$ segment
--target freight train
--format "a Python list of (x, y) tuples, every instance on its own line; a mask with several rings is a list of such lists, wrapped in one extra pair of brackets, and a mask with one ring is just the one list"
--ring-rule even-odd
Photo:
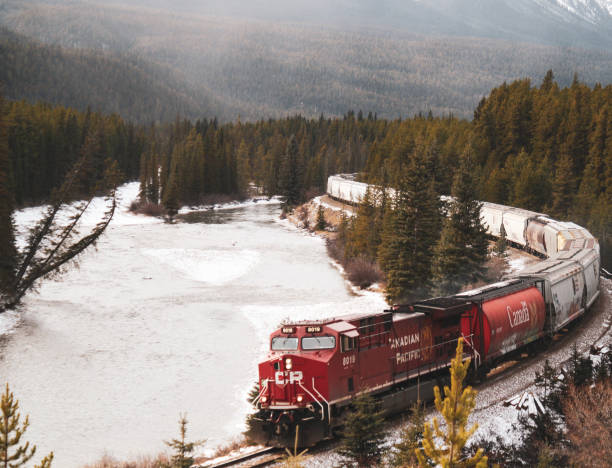
[[(445, 381), (458, 339), (462, 336), (466, 343), (465, 354), (472, 359), (473, 378), (482, 378), (501, 361), (565, 327), (584, 313), (599, 296), (599, 245), (589, 232), (575, 224), (555, 221), (543, 214), (484, 202), (480, 215), (491, 236), (498, 237), (503, 232), (512, 244), (547, 258), (503, 281), (451, 296), (425, 300), (406, 305), (398, 305), (381, 312), (286, 324), (271, 334), (269, 355), (259, 366), (259, 391), (254, 401), (257, 411), (250, 420), (249, 437), (263, 443), (285, 445), (292, 443), (296, 424), (302, 428), (300, 445), (309, 446), (330, 435), (342, 424), (346, 410), (357, 395), (366, 391), (377, 396), (386, 412), (391, 413), (405, 409), (418, 399), (424, 401), (433, 398), (433, 387)], [(328, 195), (347, 203), (357, 203), (365, 194), (367, 185), (339, 176), (331, 176), (328, 182)]]

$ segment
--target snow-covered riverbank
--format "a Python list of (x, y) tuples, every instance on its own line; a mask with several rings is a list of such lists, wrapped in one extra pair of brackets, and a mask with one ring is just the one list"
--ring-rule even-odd
[[(386, 306), (378, 295), (356, 296), (328, 260), (324, 241), (279, 219), (279, 205), (257, 203), (189, 215), (190, 223), (165, 224), (161, 220), (127, 212), (127, 208), (139, 189), (137, 183), (122, 187), (122, 204), (96, 249), (89, 250), (79, 259), (79, 266), (56, 280), (42, 282), (38, 294), (27, 295), (20, 314), (10, 313), (0, 315), (0, 373), (20, 400), (22, 412), (30, 415), (31, 424), (26, 437), (39, 446), (40, 453), (55, 451), (57, 466), (72, 468), (97, 459), (105, 452), (123, 459), (166, 450), (163, 441), (176, 436), (179, 412), (187, 412), (190, 437), (208, 439), (209, 448), (239, 436), (249, 407), (244, 397), (256, 378), (256, 365), (267, 349), (268, 334), (284, 319), (314, 319), (354, 312), (378, 310)], [(15, 215), (22, 237), (28, 224), (37, 220), (36, 210), (31, 208)]]

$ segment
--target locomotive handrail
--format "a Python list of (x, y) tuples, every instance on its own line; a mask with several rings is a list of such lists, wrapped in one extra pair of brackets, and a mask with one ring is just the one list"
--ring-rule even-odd
[(474, 364), (477, 368), (480, 364), (482, 359), (481, 358), (480, 354), (474, 345), (472, 339), (474, 335), (474, 334), (467, 335), (467, 336), (462, 334), (463, 340), (464, 338), (465, 343), (469, 345), (474, 354)]
[(263, 386), (257, 397), (253, 400), (252, 404), (253, 404), (255, 407), (263, 394), (268, 388), (268, 385), (269, 379), (264, 379), (263, 382)]
[(322, 400), (326, 403), (328, 412), (328, 422), (331, 423), (331, 411), (329, 403), (317, 389), (316, 390), (315, 383), (315, 379), (316, 378), (312, 377), (312, 387), (313, 389)]
[(311, 393), (307, 388), (303, 386), (301, 382), (298, 382), (298, 385), (316, 402), (321, 408), (322, 413), (321, 420), (324, 421), (325, 417), (325, 412), (324, 408), (322, 404), (316, 397), (316, 396)]

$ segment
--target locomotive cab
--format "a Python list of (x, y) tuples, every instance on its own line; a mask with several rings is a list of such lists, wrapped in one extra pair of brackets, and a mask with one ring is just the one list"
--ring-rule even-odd
[[(261, 422), (261, 428), (274, 427), (274, 434), (262, 430), (252, 438), (267, 443), (272, 437), (284, 443), (291, 442), (294, 435), (294, 428), (298, 423), (303, 429), (302, 434), (318, 440), (323, 436), (331, 418), (329, 399), (329, 367), (333, 357), (341, 351), (342, 334), (322, 322), (313, 324), (299, 324), (283, 326), (270, 335), (270, 349), (266, 360), (259, 364), (259, 394), (254, 402), (259, 409), (256, 419)], [(301, 440), (300, 445), (310, 445), (307, 440)]]
[(327, 388), (327, 364), (338, 347), (339, 338), (337, 333), (321, 325), (295, 325), (283, 327), (272, 334), (270, 338), (270, 351), (266, 360), (259, 365), (259, 373), (261, 394), (259, 401), (261, 408), (277, 410), (304, 408), (314, 404), (321, 408), (326, 400)]

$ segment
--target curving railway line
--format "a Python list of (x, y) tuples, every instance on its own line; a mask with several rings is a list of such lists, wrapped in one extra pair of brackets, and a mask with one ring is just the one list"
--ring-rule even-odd
[[(585, 229), (573, 223), (556, 221), (545, 214), (484, 202), (480, 215), (491, 237), (505, 236), (509, 243), (543, 259), (500, 282), (454, 295), (395, 306), (388, 310), (362, 315), (333, 317), (327, 320), (287, 323), (271, 334), (269, 355), (259, 366), (259, 393), (255, 401), (257, 411), (249, 436), (253, 439), (272, 446), (289, 446), (298, 424), (305, 436), (300, 445), (311, 446), (330, 437), (342, 426), (345, 413), (355, 396), (365, 392), (375, 395), (389, 415), (401, 411), (417, 399), (426, 400), (432, 398), (434, 386), (443, 383), (448, 376), (448, 367), (459, 337), (466, 341), (466, 355), (471, 357), (474, 377), (483, 382), (478, 386), (487, 404), (477, 406), (476, 411), (483, 411), (529, 386), (530, 379), (517, 379), (517, 384), (498, 386), (499, 381), (507, 382), (514, 376), (523, 375), (543, 359), (548, 358), (561, 365), (564, 350), (571, 341), (593, 344), (609, 331), (612, 320), (608, 317), (606, 328), (601, 326), (609, 311), (608, 297), (601, 301), (592, 314), (585, 314), (595, 303), (601, 293), (600, 282), (609, 289), (609, 280), (600, 279), (600, 259), (598, 241)], [(369, 187), (344, 176), (331, 176), (328, 181), (328, 195), (343, 203), (358, 204)]]

